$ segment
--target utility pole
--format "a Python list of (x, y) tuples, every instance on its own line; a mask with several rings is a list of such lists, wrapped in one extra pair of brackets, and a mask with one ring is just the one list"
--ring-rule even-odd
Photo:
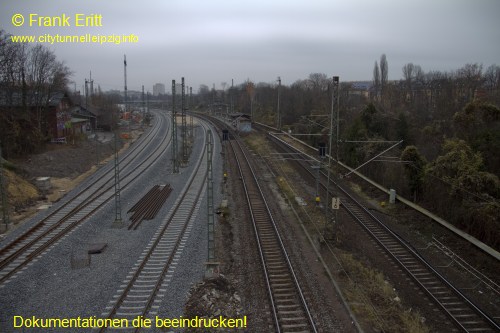
[[(329, 144), (329, 150), (328, 163), (326, 195), (325, 214), (325, 223), (328, 224), (328, 215), (330, 202), (329, 195), (329, 189), (331, 174), (332, 147), (333, 143), (333, 132), (334, 118), (334, 114), (335, 96), (338, 100), (339, 96), (339, 76), (333, 76), (332, 83), (331, 111), (330, 118)], [(337, 134), (336, 132), (337, 142), (336, 144), (337, 150), (336, 158), (338, 159), (338, 148), (339, 132), (338, 134), (339, 126), (339, 110), (337, 109), (337, 117), (336, 122)], [(339, 210), (335, 209), (335, 222), (337, 219)], [(339, 104), (337, 100), (337, 107)], [(335, 162), (338, 163), (338, 160)]]
[(187, 131), (186, 115), (186, 111), (185, 90), (185, 84), (184, 77), (182, 77), (181, 82), (181, 125), (182, 147), (182, 155), (183, 161), (182, 159), (183, 164), (187, 164), (187, 136), (186, 129)]
[(0, 190), (2, 202), (2, 222), (3, 222), (0, 228), (0, 230), (4, 230), (7, 231), (10, 227), (10, 221), (8, 209), (8, 201), (6, 185), (6, 181), (4, 176), (3, 167), (3, 160), (1, 146), (1, 141), (0, 143)]
[(98, 168), (100, 164), (99, 151), (99, 143), (97, 129), (97, 117), (96, 115), (95, 124), (94, 133), (94, 137), (96, 145), (96, 165)]
[[(90, 78), (89, 80), (85, 79), (85, 108), (88, 113), (89, 109), (89, 92), (88, 85), (90, 82), (90, 98), (91, 96), (90, 104), (92, 104), (93, 85), (93, 81), (91, 77), (91, 70), (90, 72)], [(98, 168), (100, 163), (99, 160), (99, 146), (97, 130), (97, 116), (96, 116), (93, 130), (94, 132), (94, 136), (96, 147), (96, 165)]]
[[(231, 107), (230, 111), (232, 115), (234, 113), (233, 98), (233, 91), (234, 79), (231, 79)], [(253, 119), (250, 120), (253, 121)]]
[(278, 75), (277, 82), (278, 80), (278, 94), (277, 111), (277, 125), (278, 131), (281, 131), (281, 123), (280, 106), (280, 93), (281, 83), (281, 79)]
[[(190, 115), (190, 126), (191, 130), (190, 131), (190, 135), (191, 141), (192, 141), (194, 134), (193, 117), (194, 116)], [(190, 103), (192, 103), (192, 87), (190, 87), (189, 90), (190, 91), (189, 94), (190, 98), (189, 96)]]
[(316, 166), (312, 166), (312, 169), (316, 169), (316, 190), (315, 201), (318, 208), (321, 204), (321, 200), (319, 192), (319, 179), (321, 166), (324, 159), (326, 155), (326, 145), (324, 142), (320, 142), (319, 144), (318, 153), (319, 151), (319, 156), (318, 165)]
[[(128, 109), (127, 90), (127, 68), (126, 55), (124, 55), (124, 92), (125, 114), (129, 117), (131, 118), (129, 114), (128, 113)], [(130, 132), (130, 127), (131, 119), (128, 119), (128, 124), (129, 134)]]
[(208, 232), (208, 256), (206, 266), (206, 270), (205, 277), (211, 277), (218, 276), (219, 270), (219, 264), (216, 260), (215, 249), (215, 233), (214, 226), (215, 228), (214, 215), (213, 181), (212, 164), (213, 146), (211, 130), (207, 130), (207, 137), (206, 145), (207, 153), (207, 210)]
[(123, 225), (121, 214), (121, 199), (120, 176), (119, 162), (118, 147), (118, 128), (115, 128), (114, 135), (114, 169), (115, 191), (115, 220), (112, 226), (115, 228), (121, 228)]
[(144, 85), (142, 85), (142, 93), (141, 97), (142, 103), (142, 116), (141, 129), (144, 123), (145, 115), (145, 98), (144, 89)]
[[(91, 99), (93, 95), (93, 81), (91, 77), (91, 70), (90, 72), (90, 78), (89, 80), (85, 79), (85, 107), (88, 111), (89, 99), (89, 94)], [(89, 88), (90, 85), (90, 90)]]
[(336, 93), (337, 101), (337, 106), (336, 121), (337, 119), (336, 126), (336, 156), (337, 170), (338, 174), (340, 172), (338, 166), (339, 168), (339, 141), (340, 139), (339, 134), (340, 114), (339, 116), (340, 110), (340, 106), (339, 102), (340, 98), (340, 89), (339, 76), (335, 77), (334, 76), (334, 81), (336, 78), (337, 82), (337, 95)]
[(149, 111), (150, 113), (149, 106), (149, 90), (146, 95), (146, 113), (149, 119)]
[(176, 97), (175, 80), (172, 80), (172, 159), (173, 173), (178, 173), (179, 171), (179, 166), (177, 156), (178, 155), (177, 150), (177, 135), (176, 114), (176, 109), (175, 111), (176, 106), (175, 97)]
[[(118, 138), (119, 134), (118, 121), (118, 117), (114, 117), (114, 154), (114, 169), (115, 191), (115, 220), (113, 223), (112, 227), (117, 228), (123, 227), (123, 223), (121, 215), (121, 198), (120, 175), (119, 163), (118, 146)], [(124, 85), (125, 107), (125, 111), (127, 111), (127, 85), (126, 68), (127, 64), (126, 61), (126, 57), (124, 54)], [(129, 124), (129, 130), (130, 128), (130, 122)]]
[(88, 111), (88, 84), (89, 82), (86, 78), (85, 80), (84, 90), (85, 96), (85, 107)]
[[(123, 223), (121, 215), (121, 199), (120, 176), (119, 162), (118, 149), (118, 136), (119, 132), (118, 123), (118, 116), (115, 116), (113, 121), (114, 131), (114, 169), (115, 191), (115, 220), (112, 225), (113, 228), (119, 228), (123, 227)], [(126, 68), (127, 64), (126, 61), (126, 57), (124, 54), (124, 81), (125, 103), (125, 111), (127, 108), (127, 87)]]
[(89, 78), (90, 86), (90, 97), (92, 98), (94, 93), (93, 82), (91, 75), (91, 70), (90, 72), (90, 80)]

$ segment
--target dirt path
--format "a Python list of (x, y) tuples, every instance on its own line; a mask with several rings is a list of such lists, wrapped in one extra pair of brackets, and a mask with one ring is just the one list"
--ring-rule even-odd
[[(14, 172), (9, 172), (10, 176), (7, 182), (9, 194), (9, 210), (11, 225), (8, 232), (21, 225), (41, 209), (46, 209), (59, 200), (76, 186), (112, 159), (114, 154), (114, 145), (113, 134), (109, 132), (100, 132), (98, 141), (92, 140), (79, 141), (73, 144), (55, 144), (47, 145), (46, 151), (23, 158), (10, 161), (14, 166)], [(51, 190), (41, 191), (34, 186), (38, 177), (50, 177)], [(132, 139), (119, 142), (120, 152), (128, 148), (131, 143), (141, 136), (142, 132), (138, 131), (132, 131)], [(96, 165), (99, 159), (99, 167)]]

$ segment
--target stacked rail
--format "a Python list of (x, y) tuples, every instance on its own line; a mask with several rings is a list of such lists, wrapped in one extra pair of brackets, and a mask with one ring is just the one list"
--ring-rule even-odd
[(133, 213), (130, 218), (131, 222), (128, 227), (129, 231), (130, 229), (136, 230), (139, 226), (143, 220), (150, 220), (154, 219), (160, 209), (169, 196), (173, 189), (172, 189), (168, 183), (167, 185), (156, 185), (127, 212), (128, 213), (134, 212)]
[[(101, 315), (107, 318), (121, 318), (131, 321), (138, 316), (153, 316), (157, 314), (160, 305), (166, 294), (166, 288), (176, 267), (178, 258), (183, 249), (193, 223), (194, 213), (200, 208), (203, 191), (205, 185), (207, 169), (206, 148), (198, 160), (193, 172), (170, 210), (134, 267), (122, 283), (120, 288)], [(104, 327), (99, 332), (103, 332), (108, 329)], [(137, 332), (141, 329), (137, 328), (133, 331)]]
[[(66, 235), (74, 230), (85, 220), (113, 198), (114, 192), (114, 171), (112, 166), (109, 164), (100, 170), (99, 174), (92, 180), (88, 186), (77, 192), (66, 202), (47, 216), (36, 223), (14, 240), (0, 249), (0, 286), (4, 285), (17, 273), (21, 271), (34, 259), (46, 251)], [(149, 155), (137, 162), (137, 157), (143, 150), (149, 144), (162, 133), (161, 129), (165, 121), (163, 117), (156, 117), (161, 121), (155, 123), (154, 128), (130, 149), (120, 160), (122, 171), (122, 190), (132, 183), (163, 154), (170, 142), (168, 135), (162, 135), (161, 141)]]

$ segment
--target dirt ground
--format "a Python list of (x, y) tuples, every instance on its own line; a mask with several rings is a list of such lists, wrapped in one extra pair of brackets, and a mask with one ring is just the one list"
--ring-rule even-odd
[[(11, 223), (9, 231), (14, 229), (40, 209), (48, 208), (101, 166), (114, 157), (114, 137), (112, 132), (100, 132), (97, 140), (91, 139), (65, 144), (48, 144), (43, 152), (22, 158), (13, 159), (8, 161), (12, 171), (7, 170), (7, 186), (9, 193), (9, 219)], [(120, 150), (126, 149), (130, 144), (140, 136), (141, 131), (132, 131), (131, 140), (118, 140), (118, 146)], [(51, 190), (43, 190), (37, 187), (37, 177), (50, 177)]]
[[(46, 192), (38, 191), (28, 199), (22, 198), (17, 202), (10, 202), (11, 220), (14, 228), (20, 224), (44, 205), (51, 205), (97, 169), (96, 165), (98, 157), (100, 166), (113, 157), (114, 147), (111, 133), (103, 134), (101, 141), (82, 141), (74, 144), (58, 145), (49, 145), (45, 152), (22, 159), (11, 160), (16, 174), (22, 177), (32, 185), (37, 177), (51, 177), (52, 190)], [(248, 238), (249, 231), (242, 232), (240, 224), (236, 223), (238, 209), (233, 209), (235, 223), (225, 223), (223, 240), (232, 242), (223, 265), (227, 274), (225, 279), (206, 282), (193, 288), (191, 300), (198, 300), (206, 294), (206, 303), (188, 302), (186, 307), (187, 313), (201, 315), (219, 310), (222, 314), (236, 316), (247, 313), (251, 321), (255, 326), (259, 313), (267, 310), (257, 307), (262, 304), (254, 304), (249, 300), (262, 298), (256, 296), (256, 288), (244, 288), (242, 282), (256, 282), (246, 279), (246, 275), (232, 274), (228, 272), (248, 272), (248, 267), (256, 267), (255, 263), (250, 263), (243, 260), (248, 257), (240, 252), (242, 247), (249, 251), (250, 247), (241, 246)], [(424, 297), (417, 303), (415, 295), (418, 291), (403, 278), (396, 268), (387, 263), (371, 241), (347, 219), (340, 219), (334, 243), (336, 248), (349, 253), (366, 267), (376, 268), (386, 273), (385, 278), (398, 292), (401, 299), (400, 304), (410, 311), (420, 310), (420, 315), (432, 329), (437, 329), (440, 319)], [(402, 236), (420, 248), (437, 238), (469, 262), (476, 263), (476, 267), (484, 274), (497, 281), (495, 276), (499, 269), (498, 262), (493, 262), (468, 245), (455, 239), (448, 233), (402, 207), (383, 209), (374, 205), (374, 211)], [(481, 285), (472, 296), (479, 303), (489, 303), (493, 312), (499, 308), (498, 300), (487, 297), (487, 293)], [(374, 204), (387, 199), (381, 194), (359, 183), (359, 194), (371, 198)], [(425, 254), (436, 264), (446, 265), (446, 257), (430, 248)], [(327, 282), (321, 268), (314, 269), (319, 281), (313, 281), (326, 287)], [(311, 264), (315, 262), (313, 253), (308, 253), (304, 243), (303, 252), (298, 257), (305, 256)], [(466, 281), (469, 277), (457, 270), (449, 273), (456, 276), (456, 280)], [(289, 242), (303, 243), (307, 242), (291, 237)], [(327, 298), (334, 299), (336, 293), (329, 290)], [(290, 179), (291, 183), (301, 184), (300, 178)], [(122, 142), (121, 149), (127, 148), (130, 142)], [(256, 325), (265, 329), (267, 323), (263, 322)], [(290, 222), (287, 227), (291, 229), (297, 228)], [(140, 136), (138, 132), (133, 134), (133, 140)], [(322, 251), (326, 259), (330, 259), (327, 252)], [(286, 222), (293, 218), (284, 218)], [(200, 295), (200, 289), (206, 292)], [(335, 309), (329, 305), (326, 309)], [(363, 323), (369, 327), (371, 323)], [(471, 280), (471, 285), (477, 284)], [(235, 184), (240, 180), (234, 179)]]
[[(402, 331), (421, 332), (450, 330), (444, 317), (436, 307), (410, 280), (399, 267), (388, 260), (386, 254), (364, 232), (352, 219), (341, 211), (333, 230), (326, 232), (327, 242), (320, 244), (322, 254), (328, 263), (341, 262), (341, 267), (335, 264), (330, 268), (366, 332), (398, 332)], [(380, 202), (388, 200), (387, 195), (371, 188), (360, 182), (352, 182), (349, 186), (369, 204), (370, 210), (417, 249), (436, 267), (459, 287), (467, 290), (466, 294), (484, 309), (493, 314), (498, 313), (498, 298), (484, 285), (479, 283), (473, 274), (468, 273), (469, 268), (465, 268), (459, 264), (462, 259), (471, 264), (484, 275), (498, 284), (498, 263), (463, 241), (458, 240), (454, 235), (433, 223), (418, 213), (401, 205), (380, 207)], [(294, 192), (311, 198), (315, 190), (304, 183), (298, 171), (288, 170), (285, 162), (273, 163), (271, 158), (266, 162), (280, 167), (275, 173), (285, 179), (290, 186), (295, 188)], [(435, 248), (438, 240), (450, 248), (444, 251)], [(314, 209), (303, 220), (315, 220)], [(308, 228), (311, 234), (316, 234), (314, 223), (310, 223)], [(273, 156), (272, 152), (262, 151), (262, 156)], [(262, 142), (258, 147), (269, 147)], [(293, 228), (293, 223), (289, 223), (288, 228)], [(314, 202), (309, 202), (309, 206), (314, 206)], [(327, 286), (327, 281), (323, 281), (323, 286)], [(450, 250), (455, 254), (452, 259)], [(300, 235), (300, 229), (295, 233)]]

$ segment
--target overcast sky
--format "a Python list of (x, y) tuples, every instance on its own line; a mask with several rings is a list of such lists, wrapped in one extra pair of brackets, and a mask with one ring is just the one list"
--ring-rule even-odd
[[(135, 34), (140, 39), (136, 44), (45, 44), (75, 72), (72, 78), (80, 89), (91, 70), (95, 87), (98, 83), (103, 90), (123, 89), (123, 54), (127, 56), (128, 89), (140, 90), (142, 85), (151, 92), (155, 82), (164, 83), (169, 91), (172, 78), (179, 81), (183, 75), (187, 84), (197, 91), (200, 84), (221, 88), (221, 82), (240, 84), (248, 78), (253, 81), (273, 83), (279, 75), (283, 84), (290, 84), (315, 72), (340, 76), (341, 81), (371, 80), (374, 64), (385, 52), (389, 67), (389, 79), (401, 79), (403, 65), (411, 62), (421, 66), (424, 71), (448, 71), (457, 69), (468, 63), (482, 63), (484, 69), (493, 64), (500, 65), (500, 0), (207, 0), (2, 0), (0, 7), (0, 28), (11, 34), (54, 35), (107, 35), (111, 34), (124, 35)], [(56, 16), (64, 14), (71, 17), (71, 27), (29, 27), (29, 14)], [(74, 27), (74, 14), (102, 15), (102, 27)], [(25, 18), (24, 26), (16, 27), (11, 23), (13, 14), (22, 14)]]

